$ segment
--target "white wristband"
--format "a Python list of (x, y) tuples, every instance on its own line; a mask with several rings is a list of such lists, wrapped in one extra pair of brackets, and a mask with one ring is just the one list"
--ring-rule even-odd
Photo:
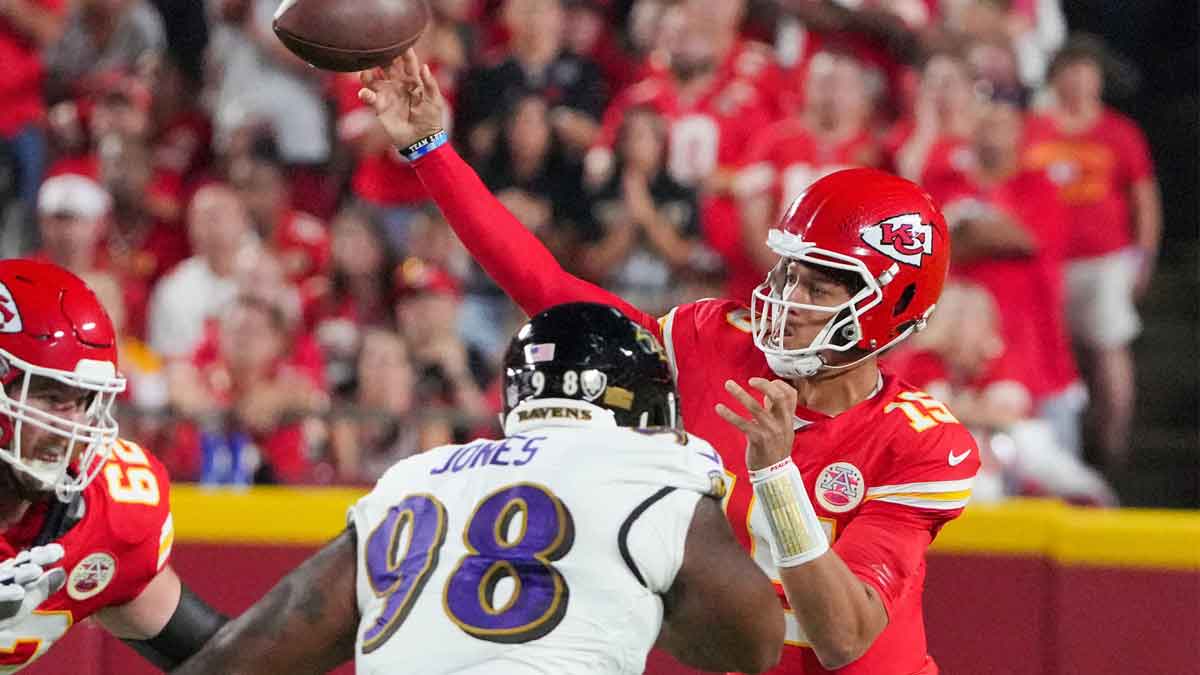
[(809, 562), (824, 554), (829, 548), (828, 539), (808, 497), (798, 468), (789, 457), (766, 468), (749, 472), (751, 484), (768, 522), (770, 530), (766, 535), (776, 567), (792, 567)]

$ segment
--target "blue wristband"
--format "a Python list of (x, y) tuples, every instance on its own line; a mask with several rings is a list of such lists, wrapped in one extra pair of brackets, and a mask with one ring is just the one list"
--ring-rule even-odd
[(409, 162), (413, 162), (437, 149), (449, 141), (448, 133), (444, 130), (440, 130), (432, 135), (427, 136), (400, 150), (400, 154)]

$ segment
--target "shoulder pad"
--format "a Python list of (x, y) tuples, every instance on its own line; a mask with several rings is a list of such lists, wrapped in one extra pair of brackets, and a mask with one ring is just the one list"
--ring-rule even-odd
[(98, 487), (97, 493), (104, 499), (110, 529), (122, 542), (135, 543), (160, 535), (164, 523), (170, 514), (169, 499), (169, 480), (165, 468), (152, 454), (131, 441), (118, 440), (112, 455), (91, 487)]

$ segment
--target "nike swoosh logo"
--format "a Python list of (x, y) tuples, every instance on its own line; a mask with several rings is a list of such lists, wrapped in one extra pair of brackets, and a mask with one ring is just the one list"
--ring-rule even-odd
[(949, 466), (956, 466), (961, 463), (971, 454), (972, 450), (968, 449), (958, 456), (952, 451), (949, 452), (948, 457)]

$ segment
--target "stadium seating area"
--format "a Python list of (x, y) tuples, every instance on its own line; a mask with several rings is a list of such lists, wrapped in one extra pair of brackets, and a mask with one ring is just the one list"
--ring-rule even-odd
[[(931, 329), (885, 362), (950, 404), (989, 452), (976, 500), (1025, 495), (1061, 497), (1077, 504), (1200, 505), (1196, 478), (1195, 287), (1195, 157), (1178, 157), (1197, 125), (1145, 127), (1105, 106), (1097, 126), (1071, 130), (1089, 112), (1091, 77), (1105, 83), (1105, 101), (1157, 124), (1196, 110), (1196, 90), (1163, 90), (1159, 108), (1136, 97), (1168, 76), (1073, 28), (1107, 29), (1117, 21), (1084, 2), (1048, 0), (746, 0), (432, 0), (436, 18), (417, 47), (451, 100), (453, 141), (508, 208), (572, 271), (652, 311), (713, 294), (746, 300), (774, 261), (760, 241), (786, 203), (819, 176), (851, 165), (879, 166), (918, 181), (941, 202), (956, 234), (955, 280)], [(132, 383), (121, 404), (123, 432), (163, 458), (176, 482), (367, 486), (392, 462), (439, 443), (497, 432), (497, 363), (519, 312), (472, 261), (357, 95), (357, 77), (316, 71), (287, 52), (270, 31), (276, 0), (212, 0), (202, 3), (132, 0), (17, 0), (0, 4), (0, 253), (53, 259), (87, 279), (121, 325), (123, 367)], [(1167, 31), (1155, 55), (1168, 55), (1188, 38)]]

